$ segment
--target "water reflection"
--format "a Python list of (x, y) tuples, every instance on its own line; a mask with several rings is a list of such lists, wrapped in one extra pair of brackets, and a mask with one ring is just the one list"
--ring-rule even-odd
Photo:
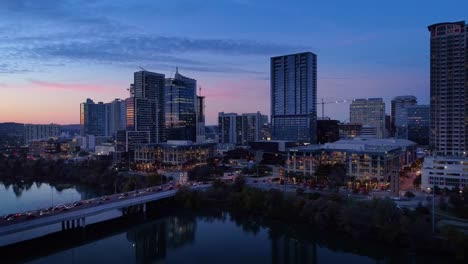
[(135, 250), (136, 263), (150, 262), (154, 262), (165, 259), (168, 249), (176, 249), (180, 247), (193, 242), (195, 238), (196, 224), (196, 217), (179, 217), (175, 216), (173, 217), (165, 218), (159, 221), (148, 223), (133, 229), (127, 232), (127, 239), (132, 243)]
[(0, 182), (0, 199), (1, 203), (0, 210), (0, 216), (11, 213), (13, 213), (39, 209), (56, 205), (99, 196), (102, 194), (85, 186), (68, 184), (53, 184), (32, 181), (10, 182)]

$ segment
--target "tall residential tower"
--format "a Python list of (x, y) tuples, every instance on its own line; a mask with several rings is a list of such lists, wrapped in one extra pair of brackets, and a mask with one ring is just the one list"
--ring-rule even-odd
[(466, 155), (468, 150), (468, 54), (467, 50), (468, 40), (468, 27), (463, 20), (459, 22), (447, 22), (430, 25), (428, 29), (430, 32), (430, 95), (431, 123), (430, 144), (437, 155), (454, 156)]
[(278, 140), (285, 140), (300, 141), (316, 143), (316, 103), (317, 81), (317, 56), (310, 52), (274, 57), (271, 58), (271, 125), (273, 139)]

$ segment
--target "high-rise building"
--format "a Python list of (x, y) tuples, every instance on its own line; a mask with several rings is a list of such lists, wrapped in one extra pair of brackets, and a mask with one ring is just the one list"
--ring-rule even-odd
[(382, 98), (370, 98), (368, 99), (356, 99), (351, 103), (350, 108), (350, 122), (353, 123), (375, 127), (376, 131), (376, 138), (384, 138), (385, 122), (385, 104)]
[(306, 52), (291, 55), (271, 57), (271, 90), (271, 130), (273, 139), (278, 140), (287, 140), (300, 141), (316, 143), (316, 117), (317, 113), (316, 106), (317, 78), (317, 56), (310, 52)]
[(165, 118), (166, 140), (185, 140), (196, 141), (196, 80), (184, 76), (178, 73), (177, 68), (174, 78), (170, 78), (166, 79), (165, 88)]
[(108, 136), (108, 125), (106, 111), (106, 106), (104, 103), (100, 102), (96, 104), (94, 101), (88, 98), (85, 102), (80, 104), (80, 115), (81, 133), (84, 137), (85, 135), (104, 136)]
[(219, 143), (228, 144), (247, 145), (248, 142), (258, 141), (262, 139), (262, 129), (263, 125), (262, 123), (267, 117), (259, 112), (255, 113), (246, 113), (239, 115), (235, 113), (228, 113), (220, 112), (218, 116), (219, 134)]
[(340, 139), (339, 128), (339, 121), (337, 120), (317, 120), (317, 143), (320, 144), (329, 143), (337, 141)]
[(54, 124), (25, 124), (24, 127), (24, 134), (25, 142), (28, 146), (31, 141), (47, 140), (52, 137), (59, 137), (61, 132), (60, 125)]
[(428, 26), (430, 33), (430, 93), (431, 123), (430, 144), (437, 155), (455, 156), (467, 155), (468, 149), (468, 52), (468, 25), (463, 21), (457, 22), (449, 22), (439, 23)]
[(206, 139), (205, 134), (205, 113), (204, 106), (205, 108), (204, 101), (205, 97), (203, 96), (197, 96), (196, 113), (196, 141), (197, 143), (201, 143), (205, 142)]
[(430, 121), (430, 105), (416, 105), (414, 106), (409, 106), (406, 108), (407, 114), (407, 122), (408, 140), (412, 141), (420, 145), (426, 146), (429, 145)]
[(108, 133), (109, 136), (115, 136), (116, 132), (120, 130), (125, 130), (126, 126), (126, 109), (125, 100), (116, 99), (115, 100), (111, 102), (106, 104), (106, 108)]
[(405, 139), (408, 137), (407, 132), (407, 114), (406, 107), (411, 106), (417, 105), (417, 97), (408, 95), (406, 96), (398, 96), (393, 98), (391, 102), (391, 118), (392, 136), (399, 138)]
[(165, 95), (164, 91), (165, 83), (165, 76), (166, 75), (143, 70), (134, 73), (134, 82), (130, 89), (132, 97), (126, 99), (126, 116), (127, 130), (132, 131), (138, 131), (143, 132), (148, 131), (150, 134), (150, 143), (157, 143), (165, 141), (165, 115), (164, 111)]
[(235, 113), (228, 113), (220, 112), (218, 115), (218, 129), (219, 143), (224, 144), (238, 144), (240, 140), (238, 135), (242, 133), (238, 130), (237, 122), (239, 121), (237, 117), (239, 116)]
[(259, 112), (255, 113), (243, 113), (241, 117), (242, 119), (242, 144), (245, 145), (249, 142), (257, 141), (261, 140), (262, 136), (262, 129), (263, 125), (262, 121), (264, 121), (267, 117)]

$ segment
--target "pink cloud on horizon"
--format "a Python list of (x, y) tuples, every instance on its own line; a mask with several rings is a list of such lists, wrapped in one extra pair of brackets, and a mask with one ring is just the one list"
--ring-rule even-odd
[(107, 87), (99, 86), (88, 84), (71, 84), (65, 83), (51, 82), (32, 79), (30, 79), (29, 82), (42, 89), (57, 91), (72, 91), (83, 92), (104, 93), (109, 92), (113, 89)]

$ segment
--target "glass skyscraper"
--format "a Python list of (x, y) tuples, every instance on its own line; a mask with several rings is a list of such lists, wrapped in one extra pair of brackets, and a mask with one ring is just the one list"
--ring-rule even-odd
[(314, 143), (316, 142), (316, 103), (317, 81), (317, 56), (310, 52), (274, 57), (271, 58), (271, 115), (272, 137), (276, 140), (283, 140), (300, 141)]
[(134, 83), (131, 87), (131, 97), (126, 100), (126, 116), (127, 130), (132, 131), (148, 131), (150, 134), (150, 143), (155, 143), (164, 142), (165, 138), (164, 130), (165, 126), (165, 119), (164, 108), (165, 98), (164, 94), (165, 76), (166, 75), (143, 70), (134, 73)]
[(177, 68), (174, 78), (167, 78), (165, 84), (165, 120), (166, 136), (167, 140), (189, 140), (195, 142), (196, 138), (196, 80), (184, 76), (178, 73)]

